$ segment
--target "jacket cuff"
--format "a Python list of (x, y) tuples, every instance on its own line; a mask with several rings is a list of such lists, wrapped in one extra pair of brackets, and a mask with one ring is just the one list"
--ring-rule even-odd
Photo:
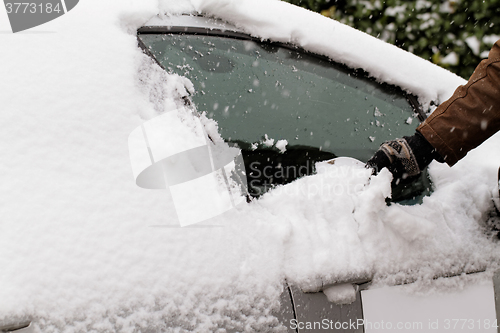
[(424, 122), (416, 129), (417, 133), (421, 134), (422, 137), (434, 148), (436, 157), (433, 158), (439, 162), (446, 162), (450, 166), (452, 166), (458, 162), (459, 158), (454, 152), (438, 134), (429, 125)]

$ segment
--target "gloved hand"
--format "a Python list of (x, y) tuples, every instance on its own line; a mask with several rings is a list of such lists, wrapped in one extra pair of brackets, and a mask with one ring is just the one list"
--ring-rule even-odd
[(432, 145), (417, 131), (414, 136), (405, 137), (391, 141), (384, 142), (372, 158), (367, 162), (366, 166), (373, 169), (373, 174), (376, 174), (386, 166), (393, 175), (393, 181), (397, 183), (407, 178), (419, 175), (424, 168), (434, 159), (443, 162), (442, 158), (436, 151)]

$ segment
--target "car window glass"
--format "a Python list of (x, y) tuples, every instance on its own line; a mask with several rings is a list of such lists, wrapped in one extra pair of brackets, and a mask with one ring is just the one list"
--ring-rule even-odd
[(289, 146), (298, 145), (316, 147), (339, 156), (350, 156), (366, 161), (384, 140), (411, 134), (418, 124), (418, 120), (412, 121), (413, 109), (402, 93), (386, 88), (371, 80), (354, 77), (351, 73), (322, 59), (291, 49), (245, 40), (208, 36), (186, 35), (140, 35), (142, 39), (162, 65), (170, 71), (186, 76), (193, 82), (197, 93), (192, 97), (199, 111), (207, 111), (208, 115), (218, 121), (221, 135), (228, 140), (252, 143), (263, 141), (265, 134), (276, 140), (287, 139)]
[[(419, 122), (404, 94), (399, 90), (376, 82), (363, 76), (358, 76), (351, 70), (322, 58), (297, 50), (273, 44), (218, 36), (205, 36), (185, 34), (141, 34), (139, 38), (166, 70), (190, 78), (197, 92), (191, 97), (200, 112), (206, 111), (209, 117), (218, 122), (220, 134), (227, 141), (237, 143), (242, 150), (249, 184), (249, 191), (252, 196), (258, 196), (276, 185), (288, 183), (299, 177), (315, 173), (314, 163), (339, 156), (350, 156), (366, 162), (384, 141), (412, 134)], [(398, 195), (394, 192), (393, 199), (414, 198), (430, 187), (424, 177), (419, 186), (417, 181), (404, 186)], [(274, 139), (274, 145), (279, 140), (287, 140), (286, 152), (282, 153), (276, 147), (268, 148), (263, 142), (267, 138)]]

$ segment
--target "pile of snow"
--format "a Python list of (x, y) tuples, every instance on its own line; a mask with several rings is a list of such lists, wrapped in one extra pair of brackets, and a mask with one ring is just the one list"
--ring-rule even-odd
[[(497, 135), (453, 168), (433, 163), (430, 170), (437, 190), (419, 206), (386, 206), (384, 198), (390, 195), (390, 174), (384, 172), (368, 181), (369, 175), (364, 168), (326, 165), (316, 176), (307, 177), (277, 189), (219, 218), (220, 227), (179, 228), (171, 198), (166, 191), (143, 190), (134, 184), (127, 143), (130, 132), (157, 114), (178, 108), (193, 86), (184, 78), (164, 73), (138, 49), (134, 31), (155, 15), (179, 10), (201, 11), (227, 19), (256, 36), (295, 43), (356, 67), (363, 67), (379, 79), (414, 90), (423, 100), (444, 99), (461, 80), (450, 74), (367, 36), (365, 41), (353, 43), (353, 30), (310, 12), (276, 1), (153, 1), (130, 2), (89, 0), (80, 2), (71, 12), (42, 26), (17, 34), (10, 34), (6, 13), (0, 10), (0, 37), (3, 47), (0, 56), (1, 123), (0, 206), (0, 324), (31, 317), (40, 332), (179, 331), (213, 332), (219, 327), (232, 327), (239, 331), (270, 331), (279, 325), (271, 312), (279, 307), (278, 301), (284, 278), (311, 290), (325, 284), (373, 275), (380, 284), (418, 279), (429, 281), (435, 274), (485, 267), (492, 270), (499, 252), (477, 224), (492, 207), (491, 194), (495, 186), (495, 169), (500, 163)], [(217, 131), (216, 123), (203, 119), (208, 133)], [(386, 76), (388, 67), (402, 69), (390, 77)]]
[(354, 285), (349, 283), (343, 283), (345, 284), (340, 284), (329, 287), (324, 289), (323, 292), (327, 297), (328, 301), (338, 304), (349, 304), (353, 303), (356, 299), (356, 293), (357, 291)]
[(288, 145), (288, 141), (284, 139), (283, 139), (276, 141), (276, 148), (279, 149), (280, 152), (283, 153), (286, 151), (286, 146)]
[[(269, 148), (274, 146), (277, 149), (282, 153), (286, 152), (286, 146), (288, 145), (288, 141), (284, 139), (278, 140), (272, 139), (274, 138), (269, 138), (267, 134), (264, 134), (264, 138), (261, 142), (262, 147), (266, 147)], [(254, 150), (258, 148), (259, 147), (259, 143), (257, 142), (252, 144), (252, 149)]]
[(113, 332), (182, 330), (215, 331), (217, 327), (233, 327), (242, 332), (246, 326), (261, 332), (278, 325), (270, 312), (275, 307), (282, 287), (282, 239), (262, 221), (241, 229), (238, 225), (223, 228), (179, 228), (172, 202), (165, 191), (144, 190), (135, 185), (129, 158), (128, 136), (136, 128), (159, 112), (176, 108), (182, 103), (179, 97), (186, 94), (186, 79), (174, 76), (166, 76), (138, 49), (135, 31), (159, 11), (157, 1), (126, 2), (125, 1), (80, 1), (71, 12), (44, 25), (22, 33), (11, 34), (5, 11), (0, 10), (0, 38), (3, 45), (0, 60), (1, 150), (0, 261), (0, 325), (31, 317), (37, 330), (45, 332)]

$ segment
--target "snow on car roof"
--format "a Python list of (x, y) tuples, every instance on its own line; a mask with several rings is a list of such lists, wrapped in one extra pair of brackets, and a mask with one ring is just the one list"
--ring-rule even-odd
[(206, 15), (224, 20), (237, 28), (255, 37), (297, 45), (307, 50), (330, 58), (353, 68), (361, 68), (381, 82), (397, 85), (419, 97), (421, 104), (425, 107), (432, 101), (439, 103), (449, 98), (458, 85), (466, 83), (462, 78), (432, 63), (374, 37), (314, 12), (277, 0), (242, 0), (238, 1), (224, 0), (184, 0), (179, 2), (161, 1), (161, 8), (165, 15), (163, 21), (156, 17), (145, 25), (189, 24), (190, 20), (172, 21), (172, 16), (189, 13)]

